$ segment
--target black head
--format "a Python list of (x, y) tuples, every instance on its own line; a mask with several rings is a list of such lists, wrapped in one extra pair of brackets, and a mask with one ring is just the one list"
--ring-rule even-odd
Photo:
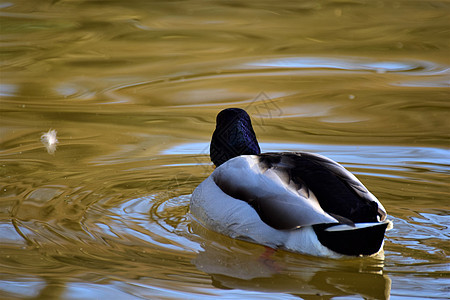
[(213, 134), (210, 147), (210, 156), (213, 163), (218, 166), (234, 157), (242, 155), (249, 155), (260, 154), (260, 149), (252, 126), (250, 117), (245, 110), (237, 108), (230, 108), (222, 110), (217, 116), (216, 121), (216, 128)]

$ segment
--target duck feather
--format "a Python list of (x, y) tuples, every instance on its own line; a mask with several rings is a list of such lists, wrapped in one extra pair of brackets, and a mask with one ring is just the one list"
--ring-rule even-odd
[[(246, 155), (233, 158), (213, 172), (213, 179), (217, 186), (226, 194), (233, 198), (245, 201), (256, 211), (263, 222), (276, 229), (291, 229), (303, 226), (328, 223), (338, 223), (351, 225), (355, 222), (370, 222), (373, 215), (373, 210), (377, 210), (378, 206), (369, 192), (353, 175), (337, 163), (322, 156), (303, 152), (294, 153), (268, 153), (257, 155)], [(320, 186), (316, 186), (315, 182), (321, 182)]]

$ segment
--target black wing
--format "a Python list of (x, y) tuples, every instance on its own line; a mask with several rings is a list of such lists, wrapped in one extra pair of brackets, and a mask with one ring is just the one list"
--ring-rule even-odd
[(300, 185), (306, 185), (311, 192), (315, 195), (323, 210), (333, 216), (345, 223), (344, 219), (355, 223), (364, 222), (375, 222), (386, 219), (386, 212), (381, 204), (353, 174), (336, 162), (320, 155), (310, 153), (298, 152), (296, 153), (270, 153), (259, 155), (261, 164), (268, 168), (285, 168), (288, 175), (289, 173), (289, 180)]

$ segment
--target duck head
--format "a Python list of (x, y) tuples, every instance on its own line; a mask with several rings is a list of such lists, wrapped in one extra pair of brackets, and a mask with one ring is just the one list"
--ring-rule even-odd
[(223, 110), (217, 115), (216, 122), (216, 128), (213, 134), (210, 146), (210, 156), (212, 161), (215, 165), (217, 167), (232, 158), (242, 155), (253, 155), (260, 154), (261, 151), (252, 126), (250, 117), (245, 110), (238, 108), (229, 108)]

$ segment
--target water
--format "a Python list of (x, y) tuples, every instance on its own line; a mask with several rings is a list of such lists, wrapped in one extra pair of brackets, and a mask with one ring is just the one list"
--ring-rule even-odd
[[(352, 298), (415, 298), (448, 299), (450, 293), (449, 232), (450, 111), (449, 4), (445, 1), (213, 1), (16, 1), (0, 4), (1, 55), (0, 108), (0, 296), (5, 299), (79, 299), (107, 297), (126, 299), (207, 299), (218, 296), (235, 299)], [(223, 107), (244, 107), (251, 115), (263, 151), (312, 151), (334, 158), (353, 172), (383, 203), (395, 225), (387, 234), (383, 257), (341, 260), (324, 259), (277, 251), (267, 260), (262, 246), (234, 240), (203, 229), (189, 218), (189, 197), (195, 187), (213, 170), (208, 157), (208, 143), (214, 127), (215, 116)], [(57, 131), (54, 151), (40, 137), (51, 129)]]

